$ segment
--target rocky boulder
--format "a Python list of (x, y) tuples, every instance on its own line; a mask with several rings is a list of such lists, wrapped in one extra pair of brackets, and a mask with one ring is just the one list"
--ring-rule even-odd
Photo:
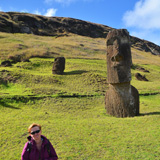
[(11, 62), (7, 60), (6, 61), (2, 61), (1, 64), (2, 67), (5, 67), (12, 66)]
[(136, 73), (135, 76), (137, 80), (142, 81), (148, 81), (148, 80), (145, 76), (144, 74), (144, 76), (139, 73)]

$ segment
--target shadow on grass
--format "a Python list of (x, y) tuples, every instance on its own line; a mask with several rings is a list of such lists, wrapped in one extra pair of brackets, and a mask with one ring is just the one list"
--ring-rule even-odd
[(152, 112), (148, 113), (142, 113), (138, 116), (140, 116), (153, 115), (160, 115), (160, 112)]
[(1, 102), (0, 100), (0, 106), (1, 104), (4, 108), (5, 107), (13, 109), (21, 109), (16, 107), (15, 107), (8, 104), (4, 102)]
[(76, 71), (64, 72), (64, 75), (72, 75), (85, 73), (88, 71), (82, 70), (74, 70)]
[(4, 80), (0, 78), (0, 84), (7, 88), (9, 87), (7, 81), (4, 81)]
[(96, 95), (82, 95), (74, 94), (72, 95), (59, 95), (56, 97), (67, 98), (83, 98), (90, 97), (94, 97)]

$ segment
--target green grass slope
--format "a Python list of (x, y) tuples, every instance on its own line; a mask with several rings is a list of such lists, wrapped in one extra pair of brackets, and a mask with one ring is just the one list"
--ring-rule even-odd
[[(0, 159), (7, 160), (16, 160), (20, 159), (21, 152), (27, 139), (27, 129), (30, 124), (34, 122), (38, 123), (42, 125), (42, 133), (50, 139), (58, 155), (60, 160), (118, 160), (145, 159), (158, 160), (160, 156), (160, 128), (159, 124), (160, 120), (160, 64), (160, 57), (152, 55), (151, 53), (137, 50), (132, 48), (133, 67), (132, 68), (132, 79), (131, 84), (138, 89), (140, 96), (140, 116), (132, 118), (117, 118), (107, 115), (104, 106), (104, 96), (108, 87), (107, 82), (106, 52), (105, 39), (99, 38), (91, 38), (69, 34), (71, 35), (60, 37), (45, 37), (23, 34), (14, 34), (0, 33), (0, 63), (4, 60), (20, 60), (16, 63), (13, 63), (11, 67), (0, 67)], [(66, 65), (64, 75), (52, 75), (52, 65), (56, 56), (64, 56), (66, 59)], [(138, 72), (145, 76), (150, 81), (138, 81), (134, 75)], [(143, 72), (138, 69), (142, 67), (150, 72)], [(23, 62), (28, 59), (30, 62)]]

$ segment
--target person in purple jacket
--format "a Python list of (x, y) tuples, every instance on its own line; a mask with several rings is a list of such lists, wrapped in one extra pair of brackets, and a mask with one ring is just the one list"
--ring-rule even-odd
[(57, 160), (58, 158), (57, 154), (56, 154), (55, 150), (52, 145), (49, 141), (45, 136), (41, 135), (41, 126), (38, 124), (34, 123), (30, 125), (28, 129), (29, 134), (28, 141), (25, 145), (22, 152), (21, 159), (22, 160)]

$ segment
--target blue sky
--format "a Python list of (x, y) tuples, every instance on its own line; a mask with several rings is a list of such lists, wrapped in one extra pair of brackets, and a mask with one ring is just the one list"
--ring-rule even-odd
[(130, 35), (138, 37), (155, 43), (160, 45), (160, 0), (0, 0), (0, 11), (7, 12), (11, 11), (24, 12), (42, 15), (51, 17), (52, 16), (65, 17), (69, 17), (83, 20), (106, 25), (118, 29), (125, 28), (129, 31)]

